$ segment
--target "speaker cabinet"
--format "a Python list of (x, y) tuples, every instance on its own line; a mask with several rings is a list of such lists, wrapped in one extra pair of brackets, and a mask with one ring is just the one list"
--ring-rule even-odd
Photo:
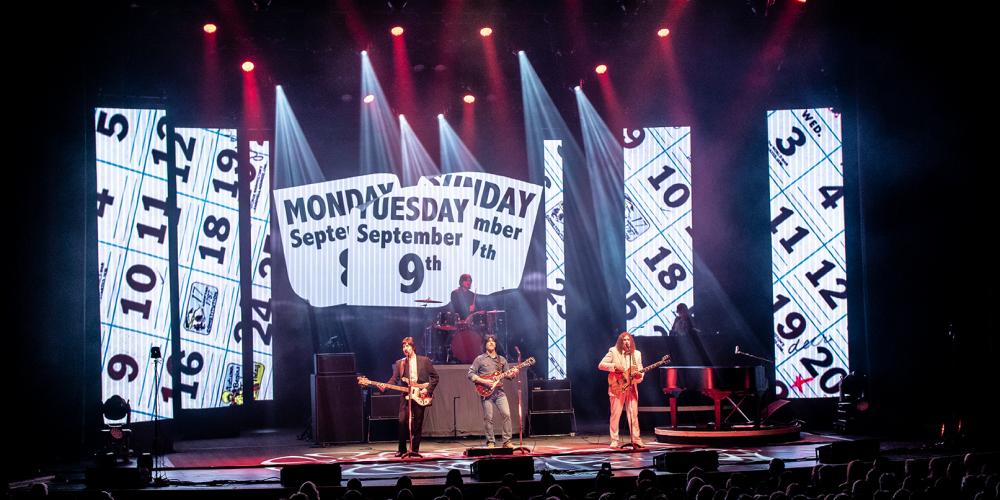
[(299, 488), (306, 481), (310, 481), (319, 486), (339, 486), (342, 478), (342, 472), (340, 464), (334, 463), (325, 463), (323, 464), (303, 464), (287, 465), (281, 468), (280, 475), (280, 482), (282, 486), (290, 488)]
[(491, 458), (481, 459), (472, 463), (471, 469), (472, 477), (479, 481), (485, 482), (496, 481), (500, 481), (506, 473), (512, 473), (519, 480), (532, 480), (534, 472), (533, 458), (529, 456), (512, 456), (505, 458)]
[(570, 389), (555, 389), (551, 390), (539, 389), (532, 389), (530, 403), (530, 412), (551, 412), (556, 411), (565, 412), (569, 412), (573, 411), (572, 400), (572, 394)]
[(880, 450), (880, 445), (878, 440), (870, 439), (859, 440), (833, 443), (817, 447), (816, 452), (817, 462), (824, 464), (838, 464), (847, 463), (853, 460), (864, 460), (868, 461), (873, 460), (878, 457)]
[(657, 470), (669, 472), (684, 473), (696, 466), (706, 471), (713, 471), (718, 470), (718, 452), (713, 450), (704, 450), (700, 451), (686, 451), (668, 452), (654, 456), (654, 466)]
[(533, 412), (529, 414), (529, 433), (533, 436), (570, 435), (575, 435), (575, 416), (573, 412), (557, 412), (535, 413)]
[(356, 375), (356, 368), (355, 357), (353, 353), (319, 353), (314, 355), (314, 374), (319, 375), (333, 375), (337, 374), (344, 375)]
[(314, 442), (319, 443), (339, 443), (362, 442), (364, 438), (364, 426), (362, 393), (354, 375), (313, 375), (311, 379), (312, 407), (312, 427)]

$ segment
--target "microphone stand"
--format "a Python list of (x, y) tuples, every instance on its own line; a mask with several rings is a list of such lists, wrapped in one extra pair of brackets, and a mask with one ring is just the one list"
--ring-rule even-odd
[[(523, 429), (524, 425), (522, 411), (522, 381), (519, 373), (516, 378), (517, 379), (518, 395), (518, 403), (517, 407), (518, 411), (519, 441), (519, 446), (513, 449), (513, 453), (530, 454), (530, 450), (523, 446)], [(515, 349), (517, 354), (517, 363), (520, 364), (522, 362), (521, 357), (521, 353), (519, 347), (515, 345)]]
[(737, 345), (735, 349), (735, 354), (740, 355), (766, 362), (770, 364), (774, 364), (774, 361), (770, 359), (758, 356), (742, 351), (740, 351), (740, 347)]
[[(640, 449), (636, 443), (631, 441), (631, 437), (633, 433), (632, 422), (629, 413), (629, 399), (627, 395), (625, 398), (625, 403), (623, 407), (628, 424), (630, 436), (630, 441), (621, 445), (620, 448), (625, 449), (636, 450)], [(629, 361), (630, 368), (622, 375), (628, 378), (630, 385), (627, 392), (631, 392), (632, 388), (634, 387), (632, 377), (634, 365), (633, 363), (634, 359), (634, 345), (633, 348), (633, 353), (630, 354)]]
[(413, 450), (413, 417), (412, 413), (413, 407), (413, 387), (412, 382), (408, 378), (407, 384), (411, 389), (410, 394), (406, 396), (408, 405), (408, 420), (409, 442), (409, 451), (405, 452), (401, 457), (402, 459), (421, 458), (423, 456)]
[[(744, 356), (765, 362), (774, 366), (774, 362), (773, 360), (741, 351), (738, 344), (735, 348), (735, 354)], [(762, 418), (760, 409), (762, 396), (759, 396), (755, 398), (756, 400), (756, 412), (757, 417), (754, 422), (754, 427), (759, 429), (761, 427), (763, 416)], [(730, 412), (729, 416), (732, 416), (735, 411), (740, 411), (740, 413), (749, 423), (750, 419), (739, 409), (739, 404), (733, 404), (735, 409), (736, 410)], [(733, 403), (730, 398), (730, 403)], [(742, 403), (743, 399), (739, 401)]]

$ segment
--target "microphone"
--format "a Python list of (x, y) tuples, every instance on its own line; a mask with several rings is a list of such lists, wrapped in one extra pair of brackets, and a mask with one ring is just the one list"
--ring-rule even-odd
[(740, 346), (738, 345), (736, 345), (735, 350), (735, 354), (740, 354)]
[(522, 355), (521, 354), (519, 347), (516, 345), (515, 344), (514, 348), (518, 356)]

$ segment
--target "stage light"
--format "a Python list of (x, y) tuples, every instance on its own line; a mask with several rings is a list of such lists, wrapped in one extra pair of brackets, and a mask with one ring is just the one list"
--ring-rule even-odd
[(207, 23), (203, 25), (203, 30), (205, 33), (212, 34), (216, 32), (217, 31), (217, 27), (218, 26), (213, 23)]
[(474, 95), (470, 94), (467, 94), (463, 97), (463, 101), (468, 104), (470, 104), (474, 103), (476, 99)]
[(437, 117), (439, 120), (443, 120), (444, 119), (444, 115), (442, 114), (438, 114)]
[(670, 34), (670, 30), (667, 28), (660, 28), (657, 32), (657, 36), (661, 38), (665, 38), (666, 37)]
[(101, 411), (105, 420), (106, 428), (101, 430), (104, 437), (103, 449), (98, 453), (114, 461), (119, 459), (125, 462), (129, 460), (132, 430), (130, 429), (131, 417), (131, 411), (130, 404), (125, 399), (118, 395), (113, 395), (101, 405)]
[(404, 28), (400, 26), (395, 26), (391, 28), (390, 33), (394, 36), (401, 36), (404, 32)]
[(483, 27), (479, 32), (482, 37), (489, 37), (493, 32), (492, 28), (488, 27)]
[(248, 73), (253, 71), (255, 67), (254, 63), (251, 61), (247, 60), (242, 63), (241, 67), (243, 71)]
[(604, 64), (600, 64), (595, 67), (595, 72), (600, 75), (607, 73), (608, 67)]
[(368, 94), (363, 98), (363, 102), (367, 104), (374, 102), (375, 98), (376, 97), (372, 94)]

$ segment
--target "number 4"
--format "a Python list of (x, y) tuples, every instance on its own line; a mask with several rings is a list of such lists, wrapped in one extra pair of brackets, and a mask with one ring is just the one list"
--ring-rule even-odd
[(841, 186), (824, 186), (819, 188), (819, 192), (823, 197), (822, 207), (826, 208), (838, 208), (837, 203), (844, 196), (843, 187)]

